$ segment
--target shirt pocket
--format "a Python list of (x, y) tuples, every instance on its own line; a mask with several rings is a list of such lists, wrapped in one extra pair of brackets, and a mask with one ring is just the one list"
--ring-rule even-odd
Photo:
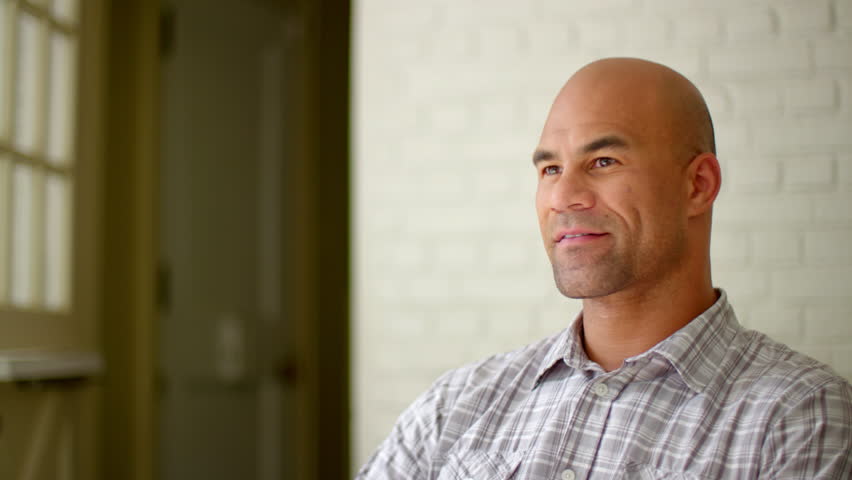
[(439, 472), (437, 480), (508, 480), (517, 469), (523, 456), (523, 452), (509, 452), (469, 451), (458, 453), (452, 453), (447, 456), (446, 462)]

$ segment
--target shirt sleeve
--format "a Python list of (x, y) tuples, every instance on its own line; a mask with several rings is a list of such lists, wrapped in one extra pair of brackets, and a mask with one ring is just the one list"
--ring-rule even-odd
[(436, 453), (443, 423), (442, 406), (444, 400), (440, 382), (436, 382), (431, 389), (424, 393), (409, 407), (401, 415), (387, 438), (357, 473), (355, 480), (384, 480), (423, 479), (428, 477), (432, 460)]
[(791, 405), (769, 432), (764, 444), (760, 478), (775, 479), (829, 479), (852, 478), (852, 388), (846, 381), (828, 383), (798, 401), (790, 399)]

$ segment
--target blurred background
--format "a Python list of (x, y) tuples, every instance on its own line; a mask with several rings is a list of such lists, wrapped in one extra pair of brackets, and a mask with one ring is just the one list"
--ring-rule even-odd
[(831, 365), (848, 379), (852, 374), (852, 0), (721, 0), (491, 1), (471, 0), (0, 0), (0, 479), (349, 479), (388, 433), (397, 415), (446, 370), (557, 332), (572, 321), (581, 305), (557, 294), (540, 240), (533, 207), (535, 176), (530, 159), (551, 100), (569, 75), (589, 61), (606, 56), (637, 56), (670, 65), (697, 83), (713, 114), (724, 180), (715, 211), (712, 251), (715, 284), (727, 291), (741, 322)]

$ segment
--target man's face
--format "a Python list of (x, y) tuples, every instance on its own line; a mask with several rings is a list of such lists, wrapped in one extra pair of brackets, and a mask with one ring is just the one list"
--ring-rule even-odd
[(668, 273), (677, 267), (686, 249), (687, 217), (684, 204), (686, 193), (685, 172), (689, 159), (677, 154), (670, 126), (654, 116), (653, 99), (618, 103), (611, 98), (629, 98), (624, 95), (610, 95), (604, 90), (591, 94), (566, 88), (557, 100), (547, 120), (534, 160), (538, 177), (536, 205), (543, 241), (552, 265), (557, 286), (564, 295), (574, 298), (602, 297), (626, 290), (640, 291), (665, 280)]

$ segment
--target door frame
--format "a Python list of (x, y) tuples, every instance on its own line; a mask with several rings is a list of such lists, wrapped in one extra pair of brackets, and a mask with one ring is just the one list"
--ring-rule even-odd
[[(284, 313), (294, 326), (296, 339), (295, 370), (286, 367), (280, 374), (293, 382), (297, 393), (297, 424), (280, 426), (294, 432), (298, 479), (351, 478), (350, 451), (350, 144), (349, 137), (351, 0), (278, 0), (297, 20), (295, 80), (299, 102), (291, 106), (298, 121), (292, 124), (286, 154), (290, 161), (284, 171), (282, 225), (290, 227), (282, 258)], [(161, 25), (161, 6), (158, 0), (110, 0), (108, 6), (105, 159), (103, 166), (103, 249), (100, 329), (105, 361), (101, 417), (100, 475), (105, 479), (154, 480), (157, 476), (157, 354), (158, 230), (159, 94)]]
[(285, 179), (290, 198), (283, 201), (291, 209), (284, 212), (283, 225), (293, 225), (294, 239), (284, 264), (285, 305), (291, 308), (288, 317), (296, 319), (298, 384), (302, 387), (298, 399), (301, 423), (298, 427), (301, 451), (295, 452), (300, 461), (300, 478), (342, 479), (352, 477), (350, 461), (350, 376), (351, 366), (350, 343), (350, 252), (351, 245), (350, 144), (350, 55), (351, 0), (297, 0), (302, 20), (303, 39), (301, 43), (299, 76), (301, 101), (297, 108), (297, 117), (303, 120), (300, 129), (293, 137), (301, 140), (294, 143), (290, 158), (298, 159)]
[(156, 333), (155, 289), (158, 223), (156, 213), (159, 137), (158, 133), (159, 75), (159, 0), (110, 0), (108, 9), (105, 159), (103, 170), (103, 245), (101, 334), (105, 363), (101, 417), (101, 479), (120, 478), (131, 480), (152, 480), (156, 477), (155, 438), (156, 403), (155, 366)]

